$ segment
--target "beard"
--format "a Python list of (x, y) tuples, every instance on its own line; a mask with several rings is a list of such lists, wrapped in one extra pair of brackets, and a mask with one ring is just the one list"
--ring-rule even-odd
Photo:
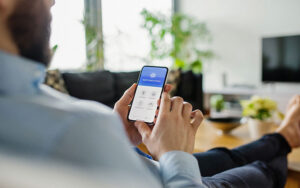
[(51, 58), (51, 52), (49, 43), (51, 31), (50, 25), (51, 19), (50, 11), (43, 0), (18, 0), (14, 12), (9, 16), (8, 21), (8, 27), (11, 33), (13, 39), (16, 44), (20, 54), (22, 56), (47, 66), (49, 65)]

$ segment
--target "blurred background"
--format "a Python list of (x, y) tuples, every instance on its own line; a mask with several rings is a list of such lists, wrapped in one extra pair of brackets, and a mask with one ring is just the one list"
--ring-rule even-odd
[[(56, 49), (52, 63), (49, 70), (58, 70), (62, 73), (65, 82), (70, 82), (68, 73), (92, 73), (103, 70), (109, 71), (116, 75), (118, 79), (126, 80), (127, 85), (122, 85), (120, 90), (112, 88), (121, 93), (125, 87), (136, 79), (135, 72), (141, 69), (142, 65), (156, 65), (169, 67), (173, 70), (169, 76), (169, 82), (175, 86), (173, 93), (184, 97), (209, 114), (212, 110), (211, 96), (221, 95), (225, 103), (224, 110), (232, 116), (241, 116), (243, 111), (239, 101), (255, 95), (270, 98), (277, 102), (279, 111), (284, 111), (287, 101), (292, 95), (300, 92), (300, 24), (296, 21), (300, 16), (300, 1), (296, 0), (169, 0), (160, 1), (156, 0), (87, 0), (77, 1), (66, 0), (57, 2), (52, 10), (53, 16), (51, 45)], [(70, 87), (71, 83), (65, 83), (68, 91), (72, 96), (74, 88)], [(88, 99), (91, 97), (76, 93), (75, 96)], [(95, 99), (101, 102), (108, 103), (104, 100)], [(123, 71), (127, 73), (124, 77)]]

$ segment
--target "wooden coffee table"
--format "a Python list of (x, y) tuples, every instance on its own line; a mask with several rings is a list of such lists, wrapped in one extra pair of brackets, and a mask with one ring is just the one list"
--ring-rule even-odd
[[(220, 134), (219, 131), (204, 122), (200, 127), (197, 133), (196, 137), (195, 148), (195, 152), (203, 152), (216, 147), (223, 147), (232, 148), (248, 143), (252, 141), (249, 136), (247, 125), (243, 125), (239, 127), (234, 130), (229, 134)], [(300, 149), (296, 149), (288, 156), (289, 164), (289, 169), (288, 180), (285, 188), (300, 188)]]

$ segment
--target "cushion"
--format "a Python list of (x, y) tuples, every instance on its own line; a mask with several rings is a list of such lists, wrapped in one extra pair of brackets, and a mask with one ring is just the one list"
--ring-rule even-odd
[(113, 76), (110, 72), (106, 71), (97, 71), (95, 72), (73, 73), (65, 73), (64, 72), (63, 77), (65, 81), (67, 89), (72, 96), (82, 99), (92, 100), (100, 102), (109, 105), (114, 101), (115, 97), (114, 84), (114, 80)]
[(46, 74), (45, 83), (47, 85), (63, 93), (68, 94), (68, 92), (66, 88), (65, 83), (63, 79), (59, 70), (57, 69), (53, 70), (48, 70)]
[(113, 73), (115, 80), (115, 84), (116, 98), (119, 99), (123, 94), (132, 84), (136, 83), (138, 79), (139, 73), (138, 71), (134, 72), (127, 72)]

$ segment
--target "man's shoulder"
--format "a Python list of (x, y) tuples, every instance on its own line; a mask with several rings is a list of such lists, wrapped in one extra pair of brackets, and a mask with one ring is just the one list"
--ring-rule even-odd
[[(79, 119), (80, 118), (89, 117), (89, 118), (93, 117), (97, 118), (97, 119), (106, 117), (106, 118), (114, 116), (115, 117), (113, 112), (111, 108), (107, 106), (95, 101), (83, 100), (75, 98), (66, 94), (64, 94), (53, 89), (47, 86), (44, 85), (41, 87), (42, 95), (45, 99), (45, 102), (48, 103), (49, 107), (52, 108), (58, 108), (58, 110), (62, 110), (64, 113), (77, 114)], [(52, 104), (56, 104), (57, 105), (52, 105)]]
[[(97, 102), (80, 100), (60, 93), (50, 88), (43, 86), (38, 94), (32, 95), (0, 96), (0, 137), (5, 138), (5, 142), (19, 147), (28, 148), (28, 151), (39, 152), (47, 151), (60, 147), (57, 141), (70, 138), (72, 142), (79, 143), (78, 139), (87, 140), (93, 134), (97, 134), (101, 140), (109, 140), (104, 136), (116, 134), (120, 137), (124, 138), (124, 131), (119, 117), (108, 107)], [(62, 147), (65, 149), (68, 147)]]

